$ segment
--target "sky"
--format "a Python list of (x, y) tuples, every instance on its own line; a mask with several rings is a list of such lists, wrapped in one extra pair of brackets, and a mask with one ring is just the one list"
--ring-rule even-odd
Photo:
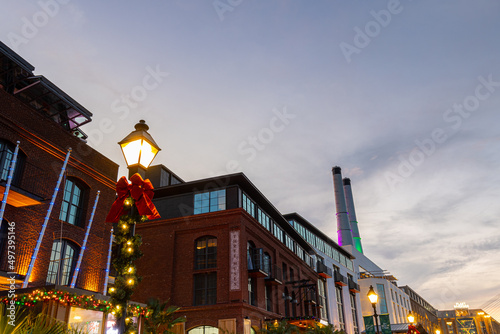
[[(118, 144), (141, 118), (145, 120), (161, 150), (153, 164), (163, 163), (186, 181), (242, 171), (282, 213), (297, 212), (335, 240), (337, 234), (331, 168), (340, 165), (344, 177), (351, 178), (357, 217), (365, 255), (397, 278), (399, 285), (409, 285), (437, 309), (452, 309), (455, 302), (466, 302), (472, 309), (496, 304), (500, 298), (500, 175), (500, 67), (500, 2), (493, 0), (399, 0), (380, 1), (188, 0), (146, 1), (18, 0), (1, 3), (0, 39), (35, 67), (35, 74), (45, 76), (93, 113), (93, 122), (82, 127), (90, 145), (120, 165), (120, 175), (128, 174)], [(485, 309), (500, 321), (500, 306)]]

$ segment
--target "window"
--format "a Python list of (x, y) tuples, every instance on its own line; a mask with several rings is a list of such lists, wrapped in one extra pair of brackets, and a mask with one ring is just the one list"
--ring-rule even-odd
[(328, 320), (327, 311), (327, 304), (326, 289), (326, 285), (325, 287), (326, 282), (321, 279), (318, 279), (318, 295), (320, 310), (320, 315), (322, 319), (327, 320)]
[(53, 244), (46, 282), (47, 284), (68, 285), (73, 274), (76, 263), (76, 258), (79, 252), (79, 247), (67, 240), (63, 239), (64, 240), (55, 240)]
[(226, 193), (224, 188), (223, 190), (213, 191), (195, 194), (194, 197), (194, 214), (198, 214), (212, 212), (220, 211), (226, 209)]
[(217, 277), (215, 272), (210, 273), (196, 274), (194, 276), (194, 305), (208, 305), (216, 303), (217, 283)]
[(65, 183), (64, 192), (59, 219), (70, 224), (80, 226), (82, 221), (83, 201), (83, 187), (77, 184), (76, 180), (72, 179), (67, 179)]
[(338, 316), (339, 322), (339, 326), (341, 330), (345, 331), (345, 320), (343, 306), (342, 287), (338, 286), (335, 287), (336, 293), (336, 297)]
[(257, 218), (260, 224), (264, 226), (266, 229), (270, 231), (270, 222), (271, 220), (269, 216), (259, 208), (257, 210)]
[(288, 248), (293, 252), (295, 251), (294, 248), (294, 243), (292, 239), (289, 235), (285, 233), (284, 236), (285, 234), (285, 243)]
[(356, 298), (355, 294), (349, 293), (350, 297), (352, 316), (353, 322), (354, 334), (359, 334), (359, 331), (357, 313)]
[(290, 295), (289, 294), (288, 288), (285, 287), (284, 291), (284, 295), (283, 295), (285, 302), (284, 304), (285, 308), (285, 317), (289, 317), (290, 315), (290, 300), (292, 299)]
[(272, 306), (272, 285), (266, 285), (265, 292), (266, 310), (271, 312), (273, 311)]
[(288, 280), (287, 265), (284, 263), (282, 263), (282, 268), (283, 280), (286, 282)]
[(242, 193), (242, 208), (250, 214), (251, 216), (255, 218), (255, 203), (244, 193)]
[[(14, 154), (15, 149), (15, 145), (5, 140), (0, 139), (0, 181), (7, 181), (10, 169)], [(21, 175), (24, 163), (25, 157), (19, 149), (18, 153), (16, 165), (12, 181), (12, 185), (19, 185), (21, 180)]]
[(276, 224), (274, 224), (273, 227), (273, 235), (277, 238), (282, 242), (283, 242), (283, 230)]
[(209, 326), (199, 326), (194, 328), (193, 328), (186, 333), (191, 334), (217, 334), (219, 333), (219, 329), (215, 327)]
[(195, 242), (195, 269), (202, 269), (215, 268), (217, 265), (217, 238), (210, 236), (203, 236), (205, 237), (198, 238)]
[(255, 306), (256, 306), (256, 294), (255, 287), (256, 283), (254, 278), (250, 277), (248, 278), (248, 282), (249, 304)]
[(381, 314), (389, 313), (388, 312), (386, 300), (384, 285), (382, 284), (377, 284), (377, 292), (379, 297), (380, 313)]
[(265, 272), (269, 275), (271, 275), (271, 259), (270, 255), (266, 252), (265, 254), (264, 252), (264, 259), (263, 268)]

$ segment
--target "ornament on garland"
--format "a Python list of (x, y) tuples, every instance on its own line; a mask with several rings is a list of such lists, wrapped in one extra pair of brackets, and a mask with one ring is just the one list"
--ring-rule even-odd
[(118, 274), (115, 279), (114, 286), (109, 289), (109, 295), (114, 306), (110, 311), (120, 323), (123, 329), (123, 333), (131, 333), (135, 332), (134, 323), (130, 320), (133, 315), (128, 307), (128, 303), (137, 285), (142, 279), (138, 276), (134, 262), (143, 255), (140, 249), (142, 242), (141, 237), (134, 234), (136, 223), (143, 222), (148, 219), (154, 219), (161, 218), (152, 201), (154, 188), (148, 179), (143, 180), (141, 176), (136, 173), (130, 177), (131, 182), (130, 185), (125, 177), (120, 178), (116, 185), (117, 198), (113, 204), (105, 222), (117, 223), (114, 230), (115, 250), (115, 256), (112, 262)]

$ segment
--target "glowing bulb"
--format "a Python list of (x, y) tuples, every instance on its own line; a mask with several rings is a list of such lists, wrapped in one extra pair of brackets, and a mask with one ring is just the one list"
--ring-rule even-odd
[(130, 254), (133, 250), (131, 247), (128, 247), (127, 250)]
[(122, 229), (126, 230), (127, 229), (127, 225), (126, 224), (122, 224)]
[(109, 290), (110, 292), (114, 292), (115, 290), (114, 286), (113, 288), (112, 286)]
[(130, 318), (128, 317), (124, 320), (127, 322), (131, 321), (130, 320)]
[(121, 306), (119, 305), (118, 305), (115, 307), (119, 310)]
[(133, 243), (130, 241), (131, 240), (127, 241), (127, 245), (131, 245)]
[(132, 285), (134, 282), (134, 280), (132, 279), (130, 279), (126, 282), (130, 285)]
[(128, 273), (132, 273), (133, 271), (133, 267), (129, 267), (128, 269)]

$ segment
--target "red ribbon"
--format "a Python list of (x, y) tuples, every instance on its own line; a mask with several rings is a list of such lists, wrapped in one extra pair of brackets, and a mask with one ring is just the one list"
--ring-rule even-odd
[(141, 176), (137, 173), (130, 177), (131, 184), (124, 176), (119, 179), (116, 185), (117, 198), (113, 204), (105, 221), (113, 223), (118, 222), (121, 216), (127, 214), (127, 210), (123, 206), (126, 198), (130, 196), (133, 198), (139, 214), (147, 217), (149, 220), (154, 219), (161, 218), (155, 206), (151, 200), (152, 200), (154, 194), (153, 189), (154, 189), (149, 179), (143, 180)]
[(407, 334), (420, 334), (420, 333), (416, 328), (416, 326), (410, 324), (409, 326), (408, 324), (408, 330)]

